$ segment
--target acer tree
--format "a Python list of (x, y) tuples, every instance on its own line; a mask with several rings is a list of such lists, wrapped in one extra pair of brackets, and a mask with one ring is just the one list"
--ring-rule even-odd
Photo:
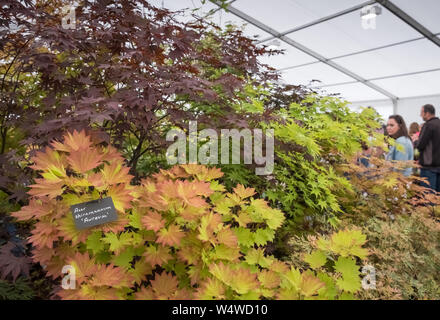
[[(65, 299), (256, 299), (264, 298), (291, 299), (319, 299), (329, 296), (330, 284), (335, 280), (340, 290), (332, 294), (332, 298), (359, 290), (347, 279), (357, 280), (356, 263), (349, 255), (365, 258), (367, 252), (361, 248), (366, 238), (358, 231), (337, 233), (331, 240), (321, 239), (318, 244), (319, 252), (326, 260), (325, 251), (333, 251), (345, 258), (338, 260), (335, 270), (346, 272), (341, 280), (329, 270), (320, 269), (326, 262), (318, 263), (314, 254), (305, 259), (316, 269), (302, 272), (266, 253), (265, 248), (286, 218), (281, 211), (269, 207), (266, 201), (256, 198), (254, 189), (238, 185), (230, 193), (218, 180), (223, 174), (219, 169), (196, 165), (179, 165), (142, 180), (140, 185), (130, 185), (131, 178), (120, 154), (112, 147), (102, 143), (80, 131), (66, 134), (63, 142), (56, 141), (32, 158), (33, 168), (41, 175), (30, 188), (30, 203), (12, 215), (19, 220), (34, 220), (35, 226), (28, 240), (33, 246), (33, 260), (45, 266), (48, 276), (60, 281), (64, 264), (75, 267), (77, 286), (75, 290), (58, 290), (57, 295)], [(82, 230), (76, 229), (69, 205), (105, 196), (112, 196), (119, 220)]]
[[(199, 18), (187, 23), (178, 22), (171, 11), (154, 7), (144, 0), (102, 1), (81, 1), (76, 10), (76, 29), (63, 29), (61, 21), (63, 17), (62, 8), (70, 1), (4, 1), (0, 10), (2, 33), (0, 49), (4, 57), (1, 91), (2, 96), (1, 127), (2, 146), (0, 152), (4, 154), (8, 132), (17, 127), (24, 131), (26, 138), (22, 142), (29, 145), (44, 146), (54, 138), (60, 138), (66, 129), (82, 129), (98, 125), (107, 135), (106, 139), (127, 155), (132, 174), (138, 176), (136, 168), (140, 157), (146, 153), (158, 152), (165, 146), (164, 133), (171, 125), (178, 126), (190, 118), (216, 126), (237, 123), (239, 118), (234, 116), (231, 106), (245, 83), (263, 83), (267, 80), (276, 78), (276, 74), (258, 64), (257, 58), (267, 50), (257, 48), (253, 42), (235, 29), (224, 31)], [(240, 124), (245, 125), (242, 118)]]

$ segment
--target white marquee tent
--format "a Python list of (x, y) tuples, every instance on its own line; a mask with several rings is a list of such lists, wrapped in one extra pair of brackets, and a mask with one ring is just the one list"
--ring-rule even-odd
[[(255, 38), (257, 43), (271, 45), (278, 49), (285, 49), (285, 55), (265, 57), (264, 62), (280, 70), (284, 81), (291, 83), (318, 86), (330, 93), (340, 93), (342, 97), (351, 102), (351, 106), (356, 109), (360, 106), (373, 106), (385, 118), (394, 113), (401, 114), (408, 123), (422, 121), (419, 115), (421, 105), (431, 102), (440, 112), (440, 0), (292, 0), (241, 0), (229, 1), (226, 11), (210, 1), (192, 0), (151, 0), (151, 4), (173, 10), (187, 9), (182, 15), (182, 19), (189, 19), (193, 9), (198, 15), (205, 16), (220, 25), (234, 24), (242, 27), (246, 35)], [(312, 79), (321, 81), (311, 83)]]

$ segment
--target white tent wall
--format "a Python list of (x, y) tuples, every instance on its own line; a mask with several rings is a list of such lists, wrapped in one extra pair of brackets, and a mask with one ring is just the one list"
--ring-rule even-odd
[(408, 126), (413, 122), (422, 123), (423, 121), (420, 116), (420, 112), (421, 106), (427, 104), (431, 104), (435, 107), (437, 117), (440, 113), (440, 95), (436, 95), (434, 96), (429, 96), (409, 98), (402, 99), (398, 100), (396, 113), (401, 115), (405, 120)]
[(438, 95), (422, 96), (418, 97), (404, 98), (398, 99), (395, 107), (390, 99), (384, 100), (363, 101), (359, 102), (354, 102), (350, 104), (350, 108), (354, 110), (358, 110), (362, 107), (366, 107), (370, 106), (376, 109), (379, 114), (383, 117), (385, 122), (391, 114), (398, 114), (402, 116), (408, 126), (413, 122), (422, 123), (423, 121), (420, 116), (420, 107), (426, 104), (433, 104), (436, 110), (436, 115), (440, 115), (440, 94)]

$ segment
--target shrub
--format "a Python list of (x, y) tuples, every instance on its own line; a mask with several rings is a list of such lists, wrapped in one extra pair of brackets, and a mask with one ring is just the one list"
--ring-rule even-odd
[[(328, 281), (323, 272), (316, 274), (311, 271), (301, 272), (265, 253), (265, 245), (274, 238), (275, 231), (285, 221), (282, 211), (270, 208), (264, 200), (256, 198), (254, 189), (238, 185), (229, 193), (217, 180), (223, 175), (219, 169), (195, 165), (183, 165), (155, 174), (136, 186), (130, 184), (129, 168), (123, 165), (123, 159), (112, 147), (97, 144), (83, 132), (74, 132), (66, 135), (63, 142), (56, 141), (33, 158), (33, 168), (42, 175), (30, 189), (30, 204), (12, 215), (19, 219), (36, 221), (30, 240), (34, 248), (34, 259), (46, 267), (48, 275), (56, 279), (62, 276), (61, 271), (64, 265), (74, 266), (78, 287), (74, 290), (58, 290), (57, 295), (65, 299), (201, 299), (322, 298)], [(118, 214), (117, 221), (83, 230), (77, 230), (68, 206), (106, 196), (112, 197)]]

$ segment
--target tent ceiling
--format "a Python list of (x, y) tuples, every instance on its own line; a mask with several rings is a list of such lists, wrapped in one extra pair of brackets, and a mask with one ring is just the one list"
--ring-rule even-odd
[[(260, 60), (280, 70), (284, 81), (295, 84), (310, 84), (313, 79), (321, 82), (312, 82), (313, 86), (320, 86), (330, 93), (339, 93), (348, 100), (353, 102), (383, 99), (395, 99), (415, 96), (440, 94), (440, 20), (438, 16), (440, 12), (440, 0), (370, 0), (270, 0), (231, 0), (227, 12), (207, 1), (202, 5), (201, 0), (151, 0), (153, 4), (175, 10), (187, 8), (201, 8), (196, 12), (204, 17), (211, 10), (216, 10), (209, 18), (221, 26), (232, 23), (242, 27), (246, 36), (255, 37), (258, 44), (271, 44), (275, 38), (279, 39), (281, 45), (277, 49), (285, 49), (285, 55), (264, 57)], [(382, 13), (376, 17), (376, 29), (363, 29), (360, 14), (362, 7), (372, 4), (382, 7)], [(189, 9), (182, 18), (189, 19)]]

